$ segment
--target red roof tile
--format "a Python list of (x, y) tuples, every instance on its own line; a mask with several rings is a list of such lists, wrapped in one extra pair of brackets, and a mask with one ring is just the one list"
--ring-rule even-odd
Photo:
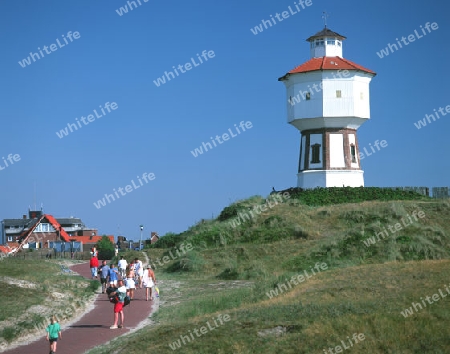
[(6, 246), (4, 246), (0, 245), (0, 252), (2, 253), (6, 253), (6, 254), (12, 251), (12, 249), (10, 247)]
[(339, 57), (321, 57), (319, 58), (313, 58), (290, 71), (285, 75), (279, 79), (280, 81), (286, 79), (289, 74), (303, 73), (321, 70), (354, 70), (361, 71), (375, 75), (376, 73), (353, 62), (343, 58)]

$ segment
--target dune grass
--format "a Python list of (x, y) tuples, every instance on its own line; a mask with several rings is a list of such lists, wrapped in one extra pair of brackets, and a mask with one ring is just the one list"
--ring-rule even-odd
[(0, 261), (0, 285), (2, 289), (2, 304), (0, 314), (0, 344), (4, 341), (10, 343), (22, 335), (37, 332), (43, 330), (39, 327), (43, 323), (47, 323), (50, 315), (63, 312), (69, 304), (72, 304), (86, 295), (91, 294), (98, 288), (99, 282), (87, 280), (79, 276), (61, 272), (62, 268), (57, 260), (35, 260), (10, 257)]

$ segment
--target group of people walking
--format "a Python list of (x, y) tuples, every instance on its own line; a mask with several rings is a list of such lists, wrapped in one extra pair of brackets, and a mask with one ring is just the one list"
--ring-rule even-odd
[[(126, 297), (128, 296), (131, 302), (134, 298), (135, 290), (145, 288), (146, 292), (146, 301), (153, 300), (152, 289), (156, 284), (156, 278), (150, 264), (145, 269), (142, 262), (136, 257), (129, 265), (122, 255), (118, 263), (118, 269), (113, 263), (109, 267), (104, 260), (98, 270), (100, 275), (100, 279), (102, 286), (102, 293), (107, 292), (108, 286), (115, 289), (107, 295), (110, 296), (117, 296), (117, 300), (114, 305), (114, 324), (109, 328), (113, 329), (122, 328), (124, 324), (124, 318), (123, 309)], [(120, 325), (119, 323), (120, 316)]]
[[(119, 261), (118, 260), (117, 269), (115, 264), (108, 265), (106, 260), (103, 260), (99, 266), (98, 252), (94, 246), (91, 250), (90, 268), (92, 279), (96, 279), (100, 276), (103, 294), (107, 293), (108, 288), (111, 292), (107, 295), (117, 297), (117, 301), (114, 304), (114, 323), (109, 329), (123, 328), (124, 324), (124, 317), (123, 308), (125, 304), (125, 298), (128, 296), (130, 300), (134, 300), (134, 293), (136, 289), (146, 289), (146, 301), (153, 300), (152, 291), (153, 287), (156, 287), (156, 279), (155, 274), (150, 265), (144, 267), (142, 262), (137, 257), (128, 264), (123, 255)], [(61, 328), (55, 316), (51, 316), (50, 323), (46, 329), (47, 334), (46, 339), (50, 345), (50, 354), (56, 353), (58, 339), (62, 338)]]

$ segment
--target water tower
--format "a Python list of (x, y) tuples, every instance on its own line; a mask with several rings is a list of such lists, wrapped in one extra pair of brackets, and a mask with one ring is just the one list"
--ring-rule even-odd
[(301, 133), (299, 162), (297, 186), (306, 189), (318, 187), (339, 187), (346, 186), (355, 187), (364, 186), (364, 178), (360, 163), (357, 130), (370, 116), (369, 83), (376, 73), (353, 62), (343, 58), (343, 41), (347, 38), (325, 27), (323, 30), (305, 40), (310, 43), (310, 60), (302, 64), (290, 71), (278, 80), (285, 84), (287, 92), (287, 110), (288, 122), (298, 129)]

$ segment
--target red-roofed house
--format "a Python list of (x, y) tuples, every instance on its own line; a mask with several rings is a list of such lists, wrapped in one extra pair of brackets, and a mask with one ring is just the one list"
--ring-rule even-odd
[[(28, 248), (31, 243), (37, 248), (47, 248), (52, 241), (76, 242), (80, 242), (84, 245), (93, 246), (100, 240), (102, 236), (97, 234), (97, 230), (87, 227), (82, 223), (81, 219), (72, 217), (68, 218), (55, 218), (49, 214), (45, 214), (41, 211), (33, 211), (29, 210), (29, 219), (24, 214), (22, 219), (6, 219), (2, 221), (1, 236), (1, 244), (14, 248), (16, 252), (22, 248)], [(114, 244), (114, 236), (110, 235), (108, 237)]]

